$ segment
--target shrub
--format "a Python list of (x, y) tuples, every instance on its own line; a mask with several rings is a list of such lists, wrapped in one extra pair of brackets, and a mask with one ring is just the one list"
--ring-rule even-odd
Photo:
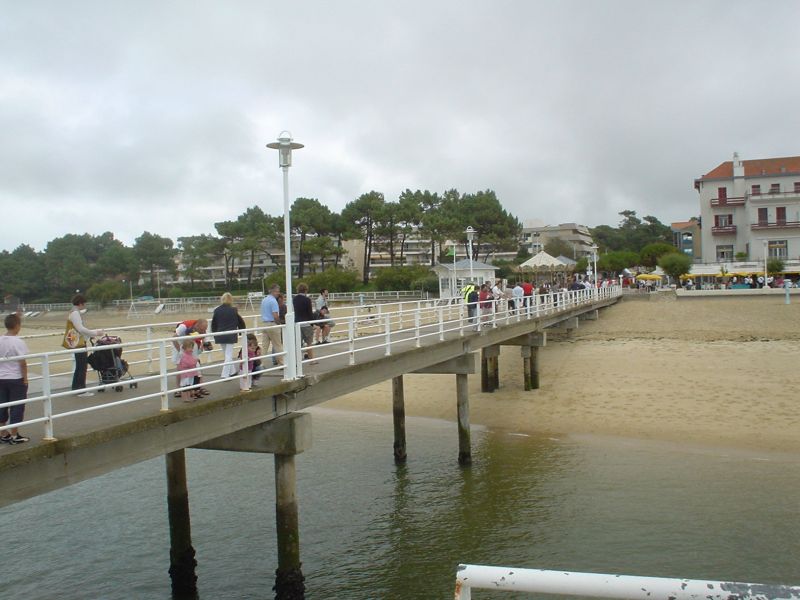
[(92, 301), (100, 303), (103, 308), (113, 300), (123, 298), (127, 296), (127, 288), (121, 282), (108, 280), (100, 283), (93, 284), (87, 291), (87, 298)]
[(661, 256), (658, 261), (658, 264), (664, 272), (676, 281), (683, 275), (689, 273), (692, 261), (690, 257), (682, 253), (669, 253)]
[(326, 287), (331, 293), (351, 292), (355, 290), (360, 282), (360, 278), (357, 271), (341, 269), (329, 268), (324, 271), (305, 278), (311, 292), (315, 293)]
[(408, 290), (414, 289), (413, 283), (418, 280), (426, 279), (430, 274), (429, 267), (418, 266), (396, 267), (392, 267), (380, 269), (373, 279), (376, 287), (379, 291)]

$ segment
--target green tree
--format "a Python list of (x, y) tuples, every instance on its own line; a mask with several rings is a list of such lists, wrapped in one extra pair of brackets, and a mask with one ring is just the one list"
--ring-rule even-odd
[(357, 199), (347, 204), (342, 212), (342, 217), (351, 227), (351, 235), (364, 240), (363, 283), (367, 284), (369, 280), (369, 269), (377, 225), (385, 203), (383, 193), (372, 191), (362, 195)]
[(785, 264), (783, 260), (776, 257), (767, 259), (767, 269), (768, 275), (774, 276), (779, 274), (783, 272), (785, 268)]
[(46, 289), (45, 266), (43, 255), (35, 251), (32, 247), (22, 244), (10, 253), (3, 251), (0, 255), (0, 289), (2, 295), (9, 294), (28, 300), (43, 295)]
[(479, 260), (481, 251), (485, 254), (483, 260), (487, 261), (492, 254), (501, 251), (517, 250), (518, 240), (522, 227), (518, 219), (503, 209), (493, 190), (486, 190), (458, 197), (454, 190), (445, 194), (440, 209), (442, 213), (443, 232), (453, 239), (461, 241), (468, 247), (465, 231), (471, 225), (475, 231), (473, 246), (473, 260)]
[(668, 253), (661, 256), (658, 261), (658, 266), (669, 276), (676, 281), (680, 281), (680, 277), (690, 272), (692, 260), (688, 255), (678, 252), (673, 253)]
[(574, 246), (567, 241), (560, 238), (549, 238), (543, 248), (546, 253), (554, 257), (564, 256), (568, 258), (576, 258)]
[(134, 243), (134, 251), (137, 258), (142, 269), (148, 271), (150, 275), (150, 286), (152, 295), (156, 295), (155, 270), (163, 269), (170, 273), (175, 273), (175, 267), (174, 258), (177, 252), (173, 247), (173, 240), (145, 231), (142, 235), (137, 238)]
[[(321, 236), (313, 237), (306, 240), (304, 247), (309, 256), (315, 256), (319, 257), (321, 270), (325, 271), (326, 263), (332, 257), (336, 258), (347, 251), (336, 245), (330, 236), (322, 235)], [(315, 264), (309, 262), (309, 267), (311, 267), (312, 273), (316, 272)]]
[(415, 281), (427, 278), (430, 274), (430, 269), (419, 265), (411, 266), (382, 268), (376, 273), (374, 281), (377, 289), (382, 291), (393, 290), (411, 290)]
[(458, 198), (459, 194), (455, 189), (446, 192), (441, 196), (427, 190), (423, 191), (419, 190), (412, 192), (407, 189), (402, 195), (413, 198), (419, 208), (420, 233), (430, 239), (430, 267), (434, 266), (436, 262), (436, 245), (439, 244), (440, 248), (446, 237), (447, 223), (440, 208), (444, 198)]
[(401, 267), (404, 263), (405, 243), (408, 236), (419, 230), (421, 225), (422, 211), (421, 201), (416, 196), (416, 194), (407, 189), (400, 196), (398, 202), (398, 215), (400, 231), (400, 255), (399, 260)]
[(607, 225), (602, 225), (591, 229), (590, 231), (595, 242), (599, 245), (612, 251), (625, 250), (639, 252), (648, 244), (660, 242), (671, 243), (671, 227), (662, 224), (656, 217), (646, 216), (641, 219), (636, 216), (636, 211), (626, 210), (619, 213), (622, 218), (618, 227), (614, 228)]
[(86, 295), (89, 300), (100, 303), (100, 305), (104, 307), (109, 304), (114, 300), (124, 298), (127, 292), (124, 284), (118, 281), (110, 280), (98, 283), (95, 283), (88, 288)]
[(637, 253), (623, 250), (606, 253), (598, 257), (597, 265), (599, 270), (618, 273), (624, 269), (635, 267), (639, 262), (639, 257)]
[(69, 234), (52, 240), (47, 245), (44, 251), (47, 287), (52, 296), (63, 298), (71, 297), (76, 290), (86, 291), (95, 280), (92, 267), (98, 258), (98, 251), (93, 239), (89, 234), (78, 235), (74, 234)]
[(194, 289), (196, 281), (207, 279), (209, 275), (207, 268), (213, 264), (215, 257), (219, 255), (220, 245), (220, 239), (206, 234), (177, 238), (181, 255), (182, 270), (184, 277), (190, 280), (190, 289)]
[(654, 268), (658, 263), (659, 258), (663, 255), (680, 251), (677, 248), (671, 244), (663, 242), (655, 242), (645, 245), (640, 252), (640, 256), (641, 264), (650, 268)]
[(303, 278), (305, 270), (304, 265), (310, 259), (313, 253), (309, 253), (306, 247), (306, 241), (309, 236), (320, 236), (328, 234), (331, 221), (331, 211), (316, 199), (304, 198), (297, 198), (290, 209), (290, 220), (293, 234), (299, 237), (297, 254), (298, 258), (298, 277)]
[(108, 278), (121, 277), (132, 280), (138, 278), (139, 266), (137, 258), (133, 248), (124, 246), (121, 242), (114, 240), (117, 243), (109, 245), (99, 258), (96, 265), (96, 271), (99, 276)]

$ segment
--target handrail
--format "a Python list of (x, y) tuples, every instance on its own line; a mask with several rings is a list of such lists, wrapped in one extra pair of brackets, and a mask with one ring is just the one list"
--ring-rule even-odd
[[(169, 410), (169, 401), (173, 393), (181, 389), (196, 389), (201, 383), (185, 388), (176, 387), (179, 372), (167, 357), (174, 345), (186, 340), (197, 340), (198, 335), (153, 337), (153, 330), (164, 323), (147, 325), (147, 339), (93, 347), (32, 353), (20, 357), (0, 358), (0, 362), (28, 360), (30, 381), (42, 380), (42, 390), (38, 395), (0, 405), (4, 407), (42, 403), (44, 416), (0, 427), (0, 431), (44, 422), (46, 440), (55, 439), (55, 423), (60, 419), (92, 411), (103, 410), (140, 401), (159, 399), (159, 411)], [(387, 357), (396, 352), (398, 345), (412, 343), (418, 347), (426, 340), (443, 341), (450, 335), (464, 336), (466, 331), (481, 331), (551, 314), (621, 295), (621, 288), (615, 286), (574, 291), (555, 291), (546, 295), (534, 294), (521, 306), (510, 307), (507, 299), (492, 300), (486, 307), (480, 302), (465, 305), (462, 298), (445, 305), (427, 300), (399, 303), (398, 310), (384, 311), (381, 304), (368, 307), (354, 307), (353, 315), (296, 323), (294, 329), (295, 339), (300, 340), (301, 327), (333, 322), (335, 336), (329, 344), (313, 347), (325, 353), (313, 358), (319, 362), (347, 356), (350, 364), (355, 364), (357, 355), (380, 348)], [(128, 362), (129, 367), (138, 366), (136, 376), (129, 372), (131, 379), (107, 381), (101, 378), (98, 384), (79, 390), (54, 389), (53, 377), (68, 373), (55, 371), (54, 366), (67, 362), (71, 364), (73, 356), (99, 351), (97, 349), (146, 357)], [(55, 411), (53, 399), (69, 398), (85, 391), (102, 391), (126, 385), (137, 386), (149, 382), (157, 382), (157, 389), (126, 398), (71, 410)], [(250, 389), (253, 374), (248, 372), (247, 333), (261, 333), (267, 329), (263, 324), (234, 331), (208, 333), (199, 337), (208, 338), (226, 334), (241, 334), (233, 349), (242, 355), (231, 360), (242, 392)], [(306, 358), (300, 344), (296, 344), (297, 354), (289, 357), (285, 352), (261, 355), (262, 372), (280, 374), (285, 378), (287, 371), (283, 365), (273, 366), (267, 363), (282, 357), (285, 363), (295, 365), (297, 377), (302, 377), (304, 368), (312, 359)], [(197, 366), (201, 374), (222, 367), (222, 362)], [(201, 386), (210, 387), (225, 383), (226, 379), (205, 379)], [(41, 375), (36, 375), (30, 367), (41, 367)], [(286, 326), (280, 326), (281, 334), (286, 336)], [(131, 325), (114, 329), (129, 329)]]
[(800, 600), (800, 587), (783, 585), (652, 577), (514, 568), (478, 565), (458, 564), (454, 600), (471, 600), (471, 589), (487, 589), (546, 594), (638, 600), (668, 599), (675, 600), (727, 600), (733, 598), (740, 600)]

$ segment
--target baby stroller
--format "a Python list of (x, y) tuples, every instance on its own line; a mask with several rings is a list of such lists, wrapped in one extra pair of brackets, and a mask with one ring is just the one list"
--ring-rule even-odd
[[(121, 358), (123, 348), (102, 349), (103, 346), (116, 345), (122, 342), (121, 338), (114, 336), (103, 336), (93, 343), (94, 351), (88, 356), (88, 363), (97, 373), (100, 385), (119, 383), (127, 374), (127, 379), (131, 380), (128, 388), (137, 388), (139, 384), (133, 381), (133, 377), (128, 371), (128, 363)], [(120, 392), (125, 388), (122, 384), (114, 387), (115, 391)], [(106, 389), (99, 389), (101, 393)]]

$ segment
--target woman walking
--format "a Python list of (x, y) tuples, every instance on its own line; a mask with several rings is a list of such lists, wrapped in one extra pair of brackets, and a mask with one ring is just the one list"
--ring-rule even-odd
[[(79, 349), (74, 353), (75, 367), (71, 389), (76, 390), (85, 389), (88, 360), (88, 356), (86, 351), (87, 339), (104, 335), (104, 331), (100, 329), (96, 330), (89, 329), (83, 324), (81, 311), (85, 310), (86, 298), (80, 294), (73, 296), (72, 303), (73, 307), (68, 316), (62, 347), (69, 349)], [(77, 395), (81, 397), (92, 397), (94, 392), (84, 392)]]
[[(233, 305), (233, 296), (227, 292), (221, 296), (221, 303), (213, 312), (211, 323), (211, 332), (216, 333), (244, 329), (246, 326), (242, 317), (238, 314), (238, 310)], [(224, 354), (224, 363), (221, 375), (222, 378), (230, 377), (238, 372), (238, 366), (233, 364), (233, 346), (239, 337), (238, 332), (214, 336), (215, 342), (219, 344)]]

